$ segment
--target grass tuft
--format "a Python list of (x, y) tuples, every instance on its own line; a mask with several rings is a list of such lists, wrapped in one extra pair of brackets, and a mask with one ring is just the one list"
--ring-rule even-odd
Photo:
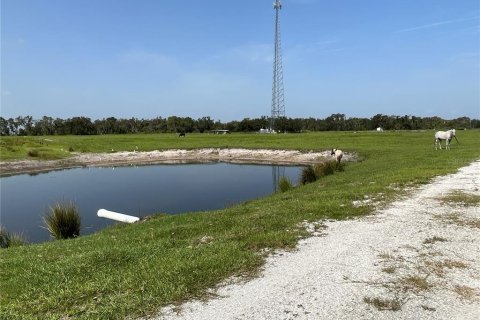
[(67, 203), (58, 203), (50, 208), (50, 212), (45, 215), (44, 220), (46, 227), (52, 237), (58, 240), (78, 237), (80, 235), (81, 219), (80, 215), (76, 207), (72, 201)]
[(337, 162), (336, 164), (336, 168), (334, 169), (338, 172), (342, 172), (346, 170), (345, 169), (346, 163), (344, 162)]
[(314, 165), (314, 169), (315, 175), (317, 179), (328, 175), (334, 174), (335, 171), (337, 166), (337, 162), (335, 161), (325, 161), (327, 162), (322, 162)]
[(456, 285), (453, 291), (457, 294), (462, 298), (468, 300), (474, 300), (475, 297), (479, 295), (475, 289), (474, 288), (463, 285)]
[(400, 282), (404, 290), (410, 290), (416, 292), (429, 290), (431, 287), (427, 280), (427, 277), (423, 277), (418, 275), (412, 275), (410, 276), (404, 277)]
[(24, 245), (26, 242), (23, 236), (19, 234), (9, 232), (8, 230), (0, 225), (0, 249), (19, 246)]
[(39, 151), (35, 149), (31, 149), (30, 151), (29, 149), (27, 153), (29, 157), (39, 157)]
[(471, 228), (480, 229), (480, 219), (472, 218), (470, 218), (462, 216), (458, 213), (450, 213), (452, 214), (442, 215), (436, 215), (436, 217), (445, 221), (446, 222), (458, 225), (459, 226), (469, 227)]
[(395, 273), (395, 272), (397, 268), (394, 266), (389, 266), (382, 269), (382, 271), (386, 273), (391, 274)]
[(480, 195), (476, 195), (470, 194), (460, 191), (455, 191), (443, 197), (439, 198), (444, 204), (455, 204), (465, 206), (474, 206), (480, 204)]
[(281, 192), (285, 192), (293, 188), (293, 187), (292, 183), (288, 177), (283, 176), (283, 177), (280, 178), (279, 183), (279, 189)]
[(375, 307), (379, 310), (386, 310), (397, 311), (401, 310), (401, 302), (397, 299), (396, 298), (392, 299), (378, 298), (374, 298), (364, 297), (364, 302), (374, 306)]
[(429, 272), (434, 274), (439, 277), (444, 277), (446, 273), (446, 269), (452, 269), (456, 268), (459, 269), (463, 269), (467, 267), (467, 264), (461, 261), (455, 260), (445, 259), (447, 260), (439, 261), (425, 261), (425, 266), (427, 267)]
[(300, 175), (300, 183), (304, 185), (310, 183), (315, 182), (317, 178), (313, 166), (307, 166), (303, 168)]
[(436, 242), (446, 242), (447, 240), (447, 239), (437, 236), (433, 236), (433, 237), (425, 239), (423, 242), (423, 244), (432, 244)]

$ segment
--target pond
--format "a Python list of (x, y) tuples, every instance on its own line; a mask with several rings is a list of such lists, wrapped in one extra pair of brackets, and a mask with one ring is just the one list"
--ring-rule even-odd
[(288, 177), (294, 184), (298, 183), (301, 167), (220, 163), (209, 164), (153, 165), (118, 167), (95, 167), (71, 169), (32, 175), (26, 174), (0, 178), (1, 195), (0, 224), (10, 232), (21, 233), (28, 242), (42, 242), (50, 239), (48, 231), (43, 228), (43, 216), (55, 202), (74, 202), (82, 217), (82, 235), (92, 233), (116, 222), (96, 216), (98, 209), (105, 209), (135, 216), (142, 217), (157, 213), (177, 214), (187, 212), (220, 209), (249, 200), (263, 197), (275, 192), (278, 185), (278, 179), (282, 176)]

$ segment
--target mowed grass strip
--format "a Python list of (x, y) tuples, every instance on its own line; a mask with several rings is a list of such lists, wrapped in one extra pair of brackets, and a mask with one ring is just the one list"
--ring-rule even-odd
[(111, 227), (98, 233), (69, 240), (57, 241), (0, 250), (0, 319), (119, 319), (153, 314), (166, 304), (177, 303), (190, 298), (208, 296), (208, 289), (234, 275), (254, 276), (265, 259), (262, 248), (277, 249), (293, 248), (299, 239), (308, 235), (300, 226), (302, 221), (317, 221), (324, 218), (343, 219), (369, 214), (373, 209), (371, 203), (355, 207), (352, 202), (362, 200), (367, 196), (383, 203), (388, 203), (408, 187), (427, 182), (434, 176), (453, 172), (460, 167), (480, 158), (480, 131), (462, 131), (457, 134), (461, 144), (453, 143), (451, 150), (433, 150), (433, 132), (389, 132), (381, 134), (368, 132), (352, 133), (347, 132), (275, 135), (235, 134), (222, 136), (206, 135), (188, 135), (183, 141), (172, 135), (148, 135), (69, 137), (47, 137), (34, 139), (50, 139), (59, 148), (85, 148), (85, 152), (106, 152), (110, 149), (127, 150), (136, 145), (141, 150), (212, 147), (234, 147), (280, 149), (325, 150), (336, 147), (348, 152), (358, 152), (362, 161), (347, 164), (344, 171), (323, 177), (313, 183), (296, 187), (288, 191), (221, 210), (171, 216), (163, 214), (141, 223)]

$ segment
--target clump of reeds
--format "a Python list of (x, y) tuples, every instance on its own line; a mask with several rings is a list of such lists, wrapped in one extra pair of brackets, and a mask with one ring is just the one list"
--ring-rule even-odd
[(289, 178), (284, 176), (280, 178), (279, 183), (279, 189), (281, 192), (285, 192), (293, 188), (293, 186)]
[(310, 183), (315, 182), (317, 178), (316, 177), (315, 172), (313, 166), (307, 166), (302, 169), (300, 177), (300, 183), (304, 185), (308, 183)]
[(315, 165), (314, 164), (314, 168), (317, 179), (322, 177), (325, 176), (330, 175), (335, 173), (335, 171), (344, 171), (345, 165), (345, 163), (332, 160), (333, 161), (328, 161), (319, 163)]
[(67, 203), (57, 203), (50, 208), (50, 212), (43, 217), (46, 228), (49, 232), (52, 237), (58, 240), (78, 237), (80, 235), (81, 219), (80, 215), (76, 207), (72, 201)]
[(345, 170), (345, 164), (347, 163), (343, 162), (336, 162), (336, 165), (335, 170), (340, 172)]
[(39, 153), (38, 150), (34, 149), (30, 149), (32, 150), (28, 150), (27, 154), (29, 155), (27, 156), (34, 157), (39, 157)]
[(0, 248), (5, 248), (24, 245), (23, 244), (26, 242), (22, 235), (14, 233), (9, 232), (5, 227), (0, 226)]
[(335, 161), (325, 161), (327, 162), (322, 162), (314, 165), (314, 169), (315, 175), (317, 179), (328, 175), (334, 174), (335, 170), (336, 170), (337, 162)]
[(337, 171), (344, 171), (345, 164), (343, 163), (332, 160), (333, 161), (327, 161), (315, 164), (316, 165), (304, 167), (301, 172), (300, 181), (303, 185), (313, 182), (322, 177), (333, 174)]

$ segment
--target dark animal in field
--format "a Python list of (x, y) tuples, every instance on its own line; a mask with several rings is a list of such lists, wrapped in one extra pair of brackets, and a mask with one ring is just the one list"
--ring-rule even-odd
[(185, 133), (180, 133), (179, 135), (180, 139), (181, 137), (185, 137), (186, 136)]

